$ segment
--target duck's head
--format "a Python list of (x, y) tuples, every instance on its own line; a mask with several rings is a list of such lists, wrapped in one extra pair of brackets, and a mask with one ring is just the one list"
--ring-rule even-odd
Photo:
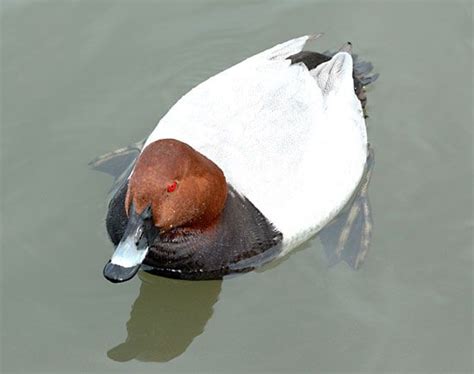
[(104, 268), (104, 277), (113, 282), (121, 282), (132, 278), (137, 272), (148, 251), (150, 245), (166, 237), (202, 232), (212, 227), (217, 221), (224, 207), (227, 195), (227, 184), (223, 172), (211, 161), (188, 145), (177, 140), (169, 139), (162, 139), (149, 144), (140, 155), (128, 182), (128, 187), (124, 207), (128, 217), (127, 227), (123, 237), (111, 259)]

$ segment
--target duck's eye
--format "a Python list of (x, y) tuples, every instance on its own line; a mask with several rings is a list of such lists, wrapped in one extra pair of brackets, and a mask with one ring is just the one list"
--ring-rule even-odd
[(173, 182), (167, 186), (167, 192), (169, 192), (170, 193), (175, 191), (177, 187), (177, 182), (175, 181)]

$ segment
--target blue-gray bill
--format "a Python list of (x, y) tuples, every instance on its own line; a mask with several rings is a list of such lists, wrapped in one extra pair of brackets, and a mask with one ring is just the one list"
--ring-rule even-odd
[(152, 223), (151, 208), (150, 206), (138, 215), (133, 204), (129, 208), (129, 217), (126, 229), (123, 237), (116, 249), (110, 260), (104, 267), (103, 274), (106, 279), (114, 283), (123, 282), (129, 280), (135, 276), (139, 269), (148, 252), (149, 244), (149, 238), (147, 234), (152, 230), (147, 230)]

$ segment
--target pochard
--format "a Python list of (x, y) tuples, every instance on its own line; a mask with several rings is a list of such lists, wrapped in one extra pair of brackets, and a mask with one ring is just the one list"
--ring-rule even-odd
[(336, 217), (351, 199), (363, 179), (369, 154), (364, 112), (365, 100), (364, 86), (377, 78), (368, 74), (372, 68), (368, 62), (354, 65), (349, 43), (333, 55), (302, 51), (306, 42), (316, 37), (307, 35), (277, 45), (253, 56), (208, 79), (188, 92), (168, 111), (142, 145), (138, 156), (123, 174), (110, 201), (106, 221), (107, 230), (116, 249), (103, 271), (105, 277), (111, 282), (122, 282), (130, 279), (141, 269), (161, 276), (191, 280), (220, 279), (227, 275), (249, 271), (282, 257), (313, 236)]

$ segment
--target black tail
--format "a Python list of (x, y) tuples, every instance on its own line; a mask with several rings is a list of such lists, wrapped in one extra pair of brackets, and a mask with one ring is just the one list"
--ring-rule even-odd
[(376, 81), (379, 76), (379, 73), (372, 74), (373, 67), (372, 63), (364, 61), (359, 60), (358, 55), (352, 55), (354, 63), (354, 70), (353, 72), (355, 93), (361, 102), (363, 109), (365, 109), (367, 99), (365, 87), (370, 84)]

